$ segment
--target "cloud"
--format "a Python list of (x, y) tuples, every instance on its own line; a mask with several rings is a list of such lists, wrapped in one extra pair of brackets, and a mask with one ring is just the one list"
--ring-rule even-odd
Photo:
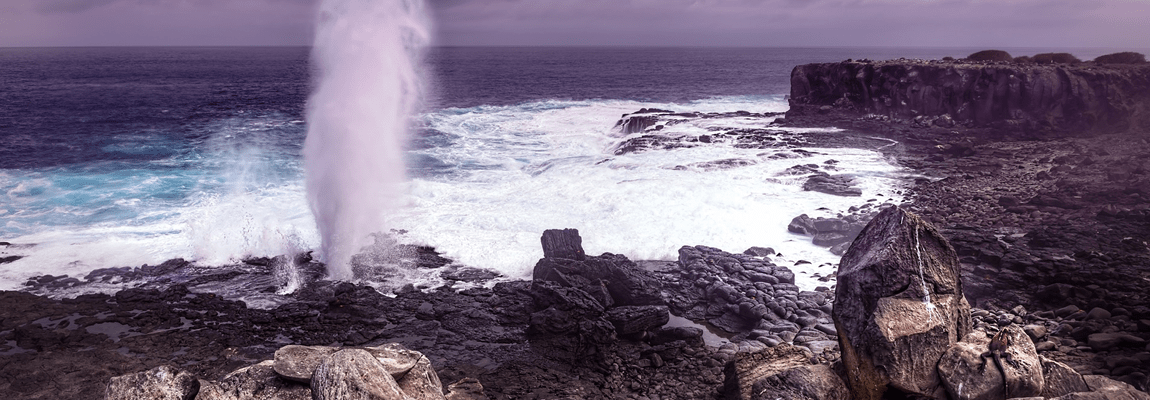
[(109, 4), (120, 0), (42, 0), (35, 5), (36, 11), (47, 14), (62, 13), (77, 13)]
[(1145, 0), (1102, 0), (1086, 2), (1074, 0), (443, 0), (435, 9), (442, 29), (441, 44), (505, 44), (528, 45), (570, 44), (613, 45), (858, 46), (974, 46), (986, 44), (1021, 46), (1118, 46), (1136, 44), (1138, 37), (1150, 37), (1150, 28), (1135, 25), (1130, 19), (1150, 20)]

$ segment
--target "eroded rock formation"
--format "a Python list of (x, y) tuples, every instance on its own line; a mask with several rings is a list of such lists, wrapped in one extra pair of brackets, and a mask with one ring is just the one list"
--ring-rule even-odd
[(1082, 134), (1122, 132), (1150, 128), (1150, 64), (1132, 64), (1116, 65), (1091, 63), (1043, 65), (1000, 62), (902, 60), (887, 61), (848, 60), (843, 62), (799, 65), (792, 70), (790, 104), (787, 119), (808, 114), (846, 113), (858, 116), (873, 114), (880, 117), (914, 121), (921, 124), (943, 126), (989, 127), (1018, 131)]
[(891, 207), (882, 211), (864, 228), (843, 257), (839, 268), (833, 315), (838, 333), (843, 363), (848, 372), (847, 382), (855, 399), (879, 399), (889, 390), (916, 396), (936, 397), (941, 386), (935, 367), (939, 358), (948, 347), (971, 332), (970, 308), (963, 296), (957, 254), (936, 229), (918, 217), (897, 207)]

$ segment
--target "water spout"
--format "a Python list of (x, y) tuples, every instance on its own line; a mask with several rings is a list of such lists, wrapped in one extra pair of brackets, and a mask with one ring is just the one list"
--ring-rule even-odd
[(418, 63), (420, 50), (430, 41), (429, 24), (423, 0), (323, 0), (319, 8), (312, 58), (317, 76), (307, 107), (308, 132), (303, 151), (305, 162), (308, 198), (321, 238), (320, 257), (326, 264), (331, 279), (349, 280), (354, 278), (350, 262), (352, 256), (371, 241), (370, 234), (386, 230), (384, 216), (400, 194), (399, 186), (405, 178), (403, 151), (410, 117), (420, 102), (422, 87)]

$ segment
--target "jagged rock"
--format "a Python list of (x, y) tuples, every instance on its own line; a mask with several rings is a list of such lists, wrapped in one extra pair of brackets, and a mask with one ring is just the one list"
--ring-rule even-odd
[(195, 398), (200, 389), (200, 381), (189, 373), (166, 366), (161, 366), (146, 371), (114, 377), (111, 380), (106, 389), (104, 399), (109, 400), (191, 400)]
[(486, 400), (490, 399), (484, 393), (482, 384), (474, 378), (463, 378), (448, 386), (448, 392), (446, 396), (446, 400)]
[(578, 260), (584, 260), (586, 256), (581, 245), (581, 238), (576, 229), (565, 229), (561, 230), (553, 229), (544, 231), (541, 237), (541, 241), (545, 258), (557, 257)]
[(734, 360), (726, 366), (726, 380), (724, 384), (724, 391), (728, 398), (741, 399), (754, 399), (759, 398), (754, 390), (756, 384), (762, 380), (790, 369), (810, 366), (810, 359), (812, 355), (804, 348), (787, 344), (781, 344), (774, 347), (765, 348), (752, 352), (736, 353)]
[(847, 383), (855, 400), (879, 399), (888, 389), (915, 396), (932, 396), (941, 386), (935, 366), (944, 351), (971, 331), (970, 308), (963, 295), (957, 253), (935, 228), (917, 216), (896, 207), (890, 207), (879, 213), (863, 230), (842, 259), (837, 273), (838, 281), (832, 313), (838, 333), (843, 362), (847, 372)]
[(1083, 378), (1090, 390), (1092, 396), (1077, 396), (1079, 393), (1073, 393), (1062, 397), (1062, 399), (1082, 399), (1129, 400), (1150, 400), (1150, 394), (1140, 391), (1134, 387), (1126, 383), (1122, 382), (1099, 375), (1085, 375)]
[(362, 349), (345, 349), (334, 353), (323, 359), (314, 372), (311, 382), (313, 400), (365, 400), (390, 399), (399, 400), (407, 398), (393, 377), (371, 353)]
[(198, 400), (311, 400), (311, 391), (309, 386), (285, 379), (274, 370), (275, 361), (269, 360), (257, 364), (241, 368), (227, 375), (219, 381), (202, 383), (199, 393), (194, 399)]
[(628, 114), (624, 114), (620, 120), (616, 123), (615, 127), (619, 129), (621, 133), (628, 134), (642, 132), (648, 128), (655, 125), (659, 120), (659, 116), (672, 113), (670, 111), (655, 109), (650, 109), (644, 108), (634, 113)]
[(981, 356), (988, 351), (989, 338), (984, 334), (976, 332), (949, 347), (938, 362), (939, 375), (952, 399), (961, 400), (993, 400), (1017, 397), (1037, 396), (1043, 392), (1044, 385), (1043, 366), (1029, 337), (1017, 326), (1010, 326), (1005, 329), (1010, 341), (1006, 351), (1015, 363), (1002, 360), (1002, 367), (1005, 378), (999, 371), (992, 357), (982, 358)]
[(906, 120), (946, 115), (959, 124), (1000, 128), (1064, 132), (1076, 134), (1119, 132), (1150, 127), (1150, 118), (1145, 117), (1150, 109), (1150, 67), (1144, 63), (1118, 67), (1091, 65), (1072, 66), (1060, 64), (1050, 66), (962, 62), (917, 62), (906, 60), (886, 61), (852, 61), (797, 66), (792, 70), (790, 104), (787, 119), (824, 113), (822, 107), (844, 102), (831, 110), (847, 110), (860, 116), (871, 114)]
[(363, 348), (375, 357), (392, 376), (398, 382), (402, 381), (409, 372), (421, 362), (426, 359), (420, 352), (408, 349), (397, 343), (390, 343), (373, 347)]
[(814, 227), (814, 220), (805, 214), (799, 215), (801, 216), (794, 217), (788, 226), (788, 231), (806, 235), (812, 235), (818, 232)]
[(1085, 392), (1090, 389), (1081, 375), (1072, 368), (1062, 363), (1040, 356), (1043, 371), (1044, 383), (1044, 387), (1041, 396), (1045, 398), (1053, 398), (1076, 392)]
[(322, 346), (311, 346), (287, 345), (277, 350), (274, 355), (274, 362), (273, 367), (275, 372), (286, 379), (309, 384), (316, 367), (328, 356), (338, 350), (337, 348)]
[(803, 190), (812, 191), (839, 196), (856, 197), (863, 195), (861, 189), (854, 187), (855, 181), (853, 177), (842, 175), (832, 175), (821, 173), (810, 176), (803, 186)]
[(442, 384), (436, 373), (432, 367), (430, 360), (426, 357), (421, 355), (413, 367), (404, 373), (403, 377), (397, 381), (399, 387), (409, 400), (444, 400), (445, 397), (442, 391)]
[(760, 257), (767, 257), (774, 256), (776, 253), (774, 249), (769, 247), (763, 248), (765, 247), (752, 246), (743, 252), (743, 254)]
[(607, 311), (606, 319), (613, 324), (618, 334), (624, 335), (642, 332), (663, 326), (669, 321), (669, 313), (667, 307), (663, 306), (624, 306), (622, 307), (617, 307)]
[(754, 383), (752, 391), (753, 395), (750, 399), (773, 400), (777, 399), (846, 400), (850, 399), (848, 389), (839, 376), (827, 364), (818, 364), (794, 367), (766, 377)]
[[(606, 253), (600, 256), (586, 257), (583, 261), (564, 258), (544, 258), (539, 260), (533, 271), (533, 280), (538, 281), (551, 281), (567, 287), (578, 288), (593, 294), (599, 286), (605, 287), (610, 295), (610, 303), (617, 305), (660, 305), (664, 303), (660, 293), (661, 283), (650, 274), (624, 256)], [(611, 304), (601, 304), (605, 307)]]

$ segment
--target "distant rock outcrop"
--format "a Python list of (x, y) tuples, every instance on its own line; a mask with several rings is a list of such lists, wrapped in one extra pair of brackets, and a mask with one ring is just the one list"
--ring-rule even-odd
[[(857, 116), (872, 114), (884, 118), (911, 120), (923, 125), (989, 127), (1003, 130), (1080, 135), (1123, 132), (1133, 129), (1150, 129), (1150, 64), (1106, 64), (1100, 63), (1056, 64), (1014, 63), (1003, 61), (929, 61), (900, 59), (888, 61), (853, 61), (800, 65), (792, 70), (790, 104), (787, 120), (800, 116), (839, 113)], [(1042, 55), (1047, 62), (1074, 61), (1062, 56)]]

